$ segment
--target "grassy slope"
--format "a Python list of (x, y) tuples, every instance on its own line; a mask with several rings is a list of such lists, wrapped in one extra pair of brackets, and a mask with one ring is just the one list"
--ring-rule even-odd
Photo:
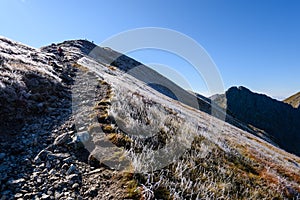
[(291, 95), (293, 96), (286, 98), (288, 99), (286, 99), (282, 101), (291, 105), (295, 108), (298, 108), (300, 104), (300, 92), (296, 93), (298, 94)]
[[(131, 169), (124, 174), (127, 178), (129, 173), (131, 178), (126, 180), (134, 185), (128, 192), (128, 197), (150, 199), (154, 197), (158, 199), (215, 199), (221, 197), (225, 199), (271, 199), (276, 197), (280, 199), (289, 198), (296, 198), (300, 191), (300, 158), (290, 154), (250, 134), (217, 119), (207, 114), (166, 97), (157, 92), (128, 75), (122, 75), (115, 68), (112, 76), (106, 76), (106, 81), (111, 84), (115, 93), (110, 111), (117, 120), (118, 138), (131, 137), (131, 148), (127, 151), (131, 161)], [(157, 142), (163, 145), (168, 141), (172, 141), (172, 136), (177, 136), (177, 143), (184, 144), (190, 134), (193, 138), (191, 148), (187, 149), (182, 156), (164, 167), (151, 172), (140, 172), (152, 163), (150, 161), (145, 163), (141, 157), (150, 155), (157, 150), (149, 148), (149, 144), (138, 141), (133, 136), (136, 130), (142, 131), (147, 129), (150, 123), (155, 125), (158, 140), (150, 139), (150, 144)], [(91, 70), (90, 64), (86, 61), (81, 63)], [(113, 142), (121, 147), (123, 143)], [(120, 120), (124, 121), (123, 125)]]
[[(148, 164), (137, 158), (142, 154), (136, 152), (133, 148), (127, 150), (132, 158), (136, 158), (131, 164), (132, 170), (123, 173), (121, 179), (127, 186), (127, 197), (135, 199), (150, 199), (154, 197), (158, 199), (215, 199), (223, 197), (223, 199), (271, 199), (276, 197), (280, 199), (289, 198), (299, 198), (300, 188), (300, 158), (284, 151), (250, 134), (210, 116), (200, 111), (168, 98), (153, 90), (130, 76), (121, 76), (117, 69), (106, 68), (102, 73), (115, 91), (111, 111), (116, 116), (121, 115), (123, 120), (127, 120), (127, 128), (134, 130), (138, 127), (142, 127), (145, 131), (150, 124), (154, 124), (157, 129), (158, 142), (163, 143), (175, 136), (179, 145), (185, 143), (190, 134), (193, 139), (190, 147), (178, 158), (174, 162), (154, 171), (140, 173), (136, 171)], [(38, 64), (37, 73), (47, 73), (48, 77), (54, 80), (60, 80), (51, 73), (51, 67), (42, 61)], [(150, 154), (156, 151), (141, 143), (141, 149)], [(19, 68), (10, 63), (10, 76), (14, 75)], [(135, 147), (138, 141), (130, 134), (131, 147)], [(11, 54), (19, 58), (20, 62), (30, 60), (8, 52), (7, 60)], [(21, 73), (32, 70), (33, 63), (29, 63)], [(123, 138), (126, 133), (119, 127), (118, 137)], [(81, 63), (86, 69), (91, 69), (90, 63)], [(132, 90), (133, 85), (137, 86), (138, 90)], [(24, 48), (29, 51), (35, 52), (37, 50)], [(122, 148), (122, 143), (114, 142)], [(18, 48), (10, 50), (17, 53)], [(110, 77), (107, 73), (116, 74)], [(4, 81), (7, 75), (2, 75)], [(45, 57), (50, 55), (39, 55)]]

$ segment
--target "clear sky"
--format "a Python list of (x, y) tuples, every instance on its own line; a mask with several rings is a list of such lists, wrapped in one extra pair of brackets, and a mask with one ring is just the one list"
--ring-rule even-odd
[[(192, 38), (204, 47), (218, 67), (226, 89), (231, 86), (242, 85), (254, 91), (266, 94), (276, 98), (283, 98), (300, 91), (300, 1), (284, 0), (220, 0), (216, 1), (212, 0), (181, 1), (177, 0), (153, 0), (149, 1), (135, 0), (103, 1), (91, 0), (0, 0), (0, 35), (16, 40), (34, 47), (38, 47), (70, 39), (87, 39), (99, 43), (111, 36), (130, 29), (145, 27), (161, 27), (176, 30)], [(202, 80), (193, 77), (193, 72), (187, 69), (188, 64), (176, 57), (165, 52), (147, 50), (140, 52), (135, 52), (130, 55), (145, 63), (158, 63), (169, 66), (186, 78), (193, 89), (206, 95), (205, 87)]]

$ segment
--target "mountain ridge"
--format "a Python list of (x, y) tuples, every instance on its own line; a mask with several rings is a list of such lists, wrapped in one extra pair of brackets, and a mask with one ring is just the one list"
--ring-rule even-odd
[[(39, 50), (23, 47), (9, 40), (0, 39), (0, 57), (5, 59), (1, 66), (1, 96), (9, 89), (17, 93), (13, 98), (1, 105), (1, 108), (13, 108), (14, 112), (3, 112), (4, 116), (12, 116), (12, 126), (16, 124), (14, 113), (24, 113), (20, 116), (26, 123), (14, 133), (14, 140), (7, 141), (7, 137), (1, 138), (0, 155), (0, 193), (3, 199), (23, 198), (28, 199), (65, 199), (69, 198), (112, 199), (270, 199), (297, 199), (300, 195), (300, 158), (285, 151), (253, 135), (199, 110), (164, 95), (129, 73), (124, 73), (124, 69), (131, 69), (131, 63), (127, 58), (112, 66), (109, 55), (113, 52), (105, 47), (97, 56), (89, 56), (93, 49), (92, 43), (82, 40), (50, 45)], [(28, 115), (27, 110), (12, 103), (23, 94), (26, 105), (35, 106), (37, 110)], [(24, 76), (28, 73), (28, 69), (42, 77), (30, 76), (30, 82), (22, 82)], [(164, 160), (154, 160), (157, 151), (166, 156)], [(63, 48), (63, 56), (58, 56), (57, 47)], [(127, 171), (116, 170), (121, 164)], [(183, 150), (178, 157), (174, 149)], [(9, 85), (13, 82), (17, 82), (16, 88)], [(56, 84), (50, 82), (54, 79)], [(166, 160), (170, 163), (162, 163)], [(19, 93), (20, 88), (23, 92)]]
[(248, 89), (244, 87), (240, 86), (241, 87), (232, 87), (228, 89), (224, 95), (216, 95), (211, 98), (220, 105), (224, 106), (225, 104), (228, 113), (230, 113), (239, 120), (252, 125), (267, 132), (278, 145), (291, 152), (299, 155), (300, 151), (299, 146), (300, 140), (298, 132), (299, 128), (300, 120), (300, 112), (296, 109), (289, 105), (280, 101), (273, 99), (264, 94), (260, 94), (252, 92)]
[[(134, 77), (142, 81), (147, 85), (161, 93), (173, 99), (181, 102), (187, 105), (200, 110), (214, 116), (231, 124), (241, 129), (251, 133), (271, 143), (276, 145), (276, 142), (272, 140), (268, 134), (261, 130), (252, 126), (249, 126), (241, 121), (239, 121), (233, 117), (223, 109), (216, 104), (213, 104), (210, 99), (198, 94), (184, 90), (179, 86), (167, 78), (160, 74), (154, 70), (135, 60), (131, 58), (121, 54), (107, 47), (100, 47), (88, 41), (84, 40), (72, 40), (61, 43), (61, 45), (77, 47), (82, 53), (91, 57), (97, 61), (108, 66), (118, 67), (117, 68)], [(82, 42), (82, 46), (78, 45), (77, 42)]]

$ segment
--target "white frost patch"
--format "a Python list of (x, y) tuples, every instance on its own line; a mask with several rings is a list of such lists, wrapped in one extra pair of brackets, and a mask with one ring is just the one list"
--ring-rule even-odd
[[(38, 49), (33, 48), (17, 42), (12, 41), (4, 37), (0, 36), (0, 56), (5, 59), (16, 62), (14, 65), (10, 65), (11, 70), (31, 71), (35, 71), (40, 73), (42, 74), (46, 74), (51, 77), (57, 80), (57, 81), (61, 81), (61, 79), (55, 75), (52, 66), (49, 65), (48, 62), (50, 54), (49, 54), (42, 52)], [(36, 62), (32, 59), (37, 58)]]

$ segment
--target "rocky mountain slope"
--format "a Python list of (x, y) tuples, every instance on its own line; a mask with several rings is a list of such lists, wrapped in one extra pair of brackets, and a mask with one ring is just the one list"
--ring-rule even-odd
[(296, 94), (295, 94), (290, 97), (289, 97), (283, 101), (283, 102), (287, 103), (291, 105), (295, 108), (299, 108), (300, 106), (300, 92)]
[(299, 109), (296, 109), (289, 105), (266, 96), (267, 95), (257, 94), (252, 92), (248, 89), (244, 87), (232, 87), (227, 91), (225, 95), (215, 95), (211, 99), (223, 107), (225, 105), (229, 113), (234, 116), (239, 120), (265, 131), (269, 134), (269, 137), (281, 147), (286, 150), (295, 154), (300, 155), (300, 136), (299, 132), (300, 128), (300, 113)]
[[(2, 117), (0, 141), (0, 193), (1, 199), (187, 199), (296, 199), (300, 197), (300, 158), (274, 146), (255, 136), (233, 126), (217, 118), (218, 114), (212, 116), (196, 108), (187, 99), (184, 103), (177, 101), (174, 97), (180, 98), (181, 90), (160, 75), (144, 66), (136, 68), (139, 63), (123, 55), (116, 60), (114, 51), (108, 48), (100, 48), (85, 40), (75, 40), (51, 45), (37, 50), (1, 37), (0, 42), (1, 70), (0, 104)], [(161, 82), (154, 85), (149, 83), (154, 80), (144, 80), (144, 71)], [(56, 55), (58, 46), (63, 49), (63, 56)], [(168, 96), (161, 94), (168, 92)]]

